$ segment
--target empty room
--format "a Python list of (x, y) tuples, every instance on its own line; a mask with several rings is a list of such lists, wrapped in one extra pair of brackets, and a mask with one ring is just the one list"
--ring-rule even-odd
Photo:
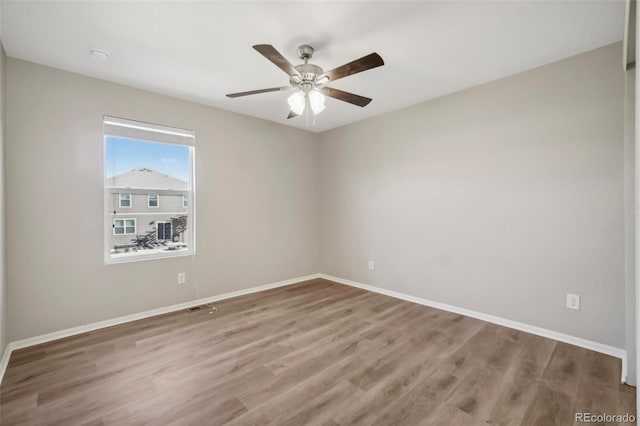
[(636, 424), (638, 215), (635, 0), (309, 1), (64, 1), (0, 0), (0, 425), (8, 425), (515, 425)]

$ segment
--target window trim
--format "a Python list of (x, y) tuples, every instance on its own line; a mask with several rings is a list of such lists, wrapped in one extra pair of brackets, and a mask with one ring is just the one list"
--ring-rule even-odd
[[(131, 208), (132, 206), (132, 193), (130, 192), (119, 192), (118, 195), (118, 204), (119, 208)], [(122, 203), (123, 200), (122, 195), (125, 194), (129, 194), (129, 206), (123, 206)]]
[[(160, 206), (160, 194), (157, 192), (148, 192), (147, 197), (148, 201), (147, 206), (149, 208), (159, 208)], [(154, 206), (151, 205), (151, 195), (154, 194), (155, 194), (156, 201), (156, 205)]]
[[(113, 222), (113, 236), (128, 235), (137, 235), (137, 219), (135, 218), (128, 218), (114, 217)], [(132, 220), (134, 225), (134, 232), (132, 233), (128, 233), (126, 232), (127, 228), (126, 223), (127, 220)], [(116, 233), (116, 228), (119, 228), (115, 225), (116, 221), (120, 221), (124, 222), (122, 227), (124, 231), (123, 233)]]
[[(197, 217), (196, 212), (197, 198), (195, 193), (196, 187), (195, 132), (188, 130), (142, 122), (112, 117), (104, 114), (103, 119), (102, 135), (103, 151), (102, 159), (104, 196), (103, 221), (103, 257), (105, 265), (114, 265), (118, 264), (180, 257), (195, 256), (197, 249)], [(141, 209), (133, 206), (135, 188), (123, 187), (116, 184), (107, 185), (109, 166), (107, 162), (107, 153), (108, 141), (112, 139), (129, 139), (136, 141), (165, 144), (189, 147), (188, 157), (189, 165), (187, 195), (187, 207), (176, 208), (177, 212), (167, 214), (187, 216), (187, 229), (185, 233), (187, 247), (182, 250), (170, 250), (148, 253), (143, 250), (139, 250), (130, 256), (114, 255), (113, 244), (113, 220), (133, 216), (159, 214), (157, 209)], [(115, 204), (114, 196), (120, 192), (131, 192), (131, 207), (125, 207), (118, 209), (119, 203)], [(145, 229), (147, 221), (146, 216), (141, 216), (141, 230)], [(140, 188), (141, 195), (150, 191), (158, 191), (154, 188)]]

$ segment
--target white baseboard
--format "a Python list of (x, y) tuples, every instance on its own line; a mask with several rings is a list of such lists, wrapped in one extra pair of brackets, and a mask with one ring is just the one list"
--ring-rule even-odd
[(320, 278), (320, 274), (314, 274), (272, 283), (253, 287), (246, 289), (203, 298), (155, 309), (102, 321), (79, 326), (29, 338), (9, 343), (0, 361), (0, 385), (7, 367), (10, 356), (12, 351), (29, 347), (59, 339), (138, 320), (156, 316), (181, 310), (191, 307), (205, 304), (249, 294), (289, 285), (313, 279)]
[(483, 313), (414, 296), (341, 278), (325, 274), (318, 274), (324, 279), (396, 298), (415, 303), (451, 312), (522, 331), (570, 344), (612, 356), (621, 359), (622, 363), (621, 381), (626, 383), (627, 375), (627, 363), (626, 350), (596, 342), (531, 325)]
[(8, 365), (12, 350), (11, 343), (8, 343), (2, 355), (2, 358), (0, 358), (0, 385), (3, 377)]

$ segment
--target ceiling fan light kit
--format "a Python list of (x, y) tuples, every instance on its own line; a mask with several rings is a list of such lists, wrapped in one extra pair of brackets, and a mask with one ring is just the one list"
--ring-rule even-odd
[(299, 91), (295, 93), (288, 98), (288, 103), (291, 111), (298, 115), (302, 115), (307, 108), (310, 107), (314, 114), (320, 114), (325, 108), (325, 96), (321, 93), (315, 90), (312, 90), (308, 92)]
[(251, 95), (293, 89), (297, 89), (296, 93), (288, 97), (288, 102), (290, 109), (289, 118), (306, 115), (308, 125), (311, 113), (314, 117), (325, 109), (326, 96), (362, 107), (368, 105), (372, 99), (324, 86), (329, 82), (364, 71), (384, 65), (384, 61), (377, 53), (373, 53), (327, 72), (317, 65), (308, 63), (314, 52), (313, 46), (305, 45), (299, 46), (297, 50), (298, 56), (305, 63), (294, 66), (271, 45), (254, 45), (253, 48), (289, 75), (289, 86), (279, 87), (228, 94), (227, 97), (233, 98)]

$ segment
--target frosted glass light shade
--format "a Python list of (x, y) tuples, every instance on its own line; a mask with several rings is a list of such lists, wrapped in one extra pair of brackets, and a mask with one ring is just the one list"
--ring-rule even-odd
[(288, 99), (288, 103), (290, 107), (291, 111), (298, 115), (302, 115), (305, 107), (305, 95), (303, 91), (298, 91), (292, 95)]
[(321, 93), (317, 91), (309, 91), (309, 97), (311, 108), (315, 114), (319, 114), (321, 112), (325, 109), (325, 96)]
[[(288, 103), (290, 107), (291, 111), (298, 115), (302, 115), (305, 109), (306, 103), (305, 93), (302, 91), (298, 91), (290, 96), (288, 99)], [(313, 90), (307, 94), (310, 106), (314, 114), (318, 114), (325, 109), (325, 96), (321, 93), (317, 91)]]

